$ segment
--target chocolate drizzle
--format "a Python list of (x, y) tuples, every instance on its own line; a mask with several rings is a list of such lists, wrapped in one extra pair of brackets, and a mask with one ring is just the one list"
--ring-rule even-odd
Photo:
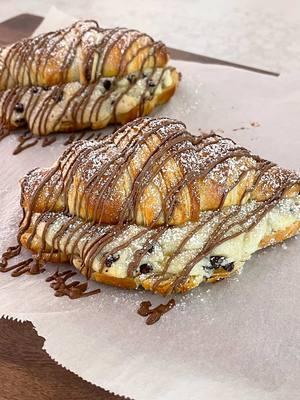
[[(121, 252), (137, 239), (140, 243), (134, 250), (127, 268), (127, 277), (131, 279), (153, 279), (152, 290), (159, 292), (168, 280), (169, 291), (181, 291), (189, 279), (196, 264), (224, 242), (253, 229), (270, 210), (287, 194), (289, 189), (299, 184), (299, 178), (295, 173), (285, 170), (252, 154), (229, 139), (225, 139), (213, 133), (195, 137), (187, 132), (184, 124), (170, 119), (139, 118), (99, 141), (78, 141), (72, 144), (54, 166), (40, 175), (38, 170), (31, 172), (22, 182), (22, 205), (25, 210), (19, 233), (19, 240), (29, 230), (25, 244), (31, 250), (33, 238), (38, 237), (41, 242), (39, 256), (43, 258), (43, 252), (46, 247), (51, 249), (48, 260), (62, 255), (72, 262), (76, 260), (76, 266), (88, 278), (93, 277), (95, 260), (101, 264), (97, 269), (98, 274), (107, 273), (118, 262)], [(158, 275), (144, 257), (152, 252), (168, 229), (189, 222), (194, 223), (165, 260), (162, 270)], [(181, 271), (174, 277), (170, 271), (173, 260), (181, 254), (189, 240), (201, 230), (209, 233), (202, 246), (192, 258), (186, 259)], [(205, 204), (206, 186), (217, 185), (218, 196), (208, 213)], [(154, 196), (149, 204), (143, 199), (147, 190), (155, 182), (155, 188), (166, 188), (158, 196)], [(124, 192), (120, 183), (128, 173), (130, 183)], [(220, 266), (228, 274), (233, 270), (233, 265), (229, 262)], [(128, 233), (132, 225), (142, 225), (133, 235)], [(230, 200), (230, 195), (238, 186), (240, 195)], [(133, 165), (138, 165), (134, 173), (130, 171)], [(43, 212), (39, 210), (42, 200)], [(43, 232), (37, 234), (38, 226)], [(155, 200), (160, 201), (153, 207)], [(54, 233), (48, 235), (52, 228)], [(174, 170), (179, 172), (174, 176)], [(188, 195), (191, 201), (186, 201)]]
[(0, 123), (0, 142), (6, 137), (10, 134), (10, 130), (1, 122)]
[[(65, 132), (89, 129), (100, 129), (111, 123), (122, 123), (149, 112), (159, 103), (165, 102), (172, 94), (167, 94), (163, 101), (160, 94), (176, 88), (178, 80), (178, 74), (174, 68), (170, 67), (155, 68), (144, 73), (140, 71), (135, 73), (136, 80), (121, 78), (100, 79), (93, 84), (81, 85), (77, 82), (57, 85), (51, 87), (46, 91), (37, 86), (35, 93), (31, 87), (17, 87), (0, 93), (0, 120), (2, 124), (3, 137), (7, 135), (7, 131), (26, 126), (36, 137), (47, 135), (52, 132)], [(154, 87), (149, 88), (149, 76)], [(111, 82), (108, 90), (107, 82)]]
[(100, 293), (101, 291), (100, 289), (96, 289), (92, 291), (87, 291), (88, 286), (87, 282), (82, 283), (78, 281), (74, 281), (70, 283), (66, 283), (69, 279), (77, 274), (77, 273), (71, 270), (60, 272), (58, 270), (45, 280), (47, 282), (51, 282), (50, 286), (55, 292), (55, 296), (58, 297), (67, 296), (71, 299), (77, 299), (82, 297), (86, 297)]
[(42, 142), (42, 147), (46, 147), (52, 144), (56, 141), (56, 137), (54, 136), (50, 137), (49, 139), (49, 137), (45, 137)]
[(38, 274), (44, 272), (45, 269), (43, 268), (44, 264), (43, 260), (39, 258), (30, 258), (22, 261), (14, 265), (8, 266), (8, 260), (9, 260), (19, 255), (21, 251), (21, 244), (13, 247), (9, 247), (2, 255), (0, 266), (0, 272), (4, 272), (3, 273), (12, 271), (11, 274), (14, 277), (16, 277), (26, 273), (33, 275)]
[(31, 132), (27, 132), (18, 137), (18, 140), (19, 144), (18, 144), (13, 152), (13, 155), (16, 155), (29, 148), (36, 145), (38, 143), (39, 139), (39, 138), (34, 137)]
[[(51, 287), (55, 292), (55, 296), (60, 297), (67, 296), (71, 299), (77, 299), (83, 297), (87, 297), (101, 292), (100, 288), (87, 292), (88, 286), (87, 282), (82, 283), (78, 281), (67, 283), (67, 280), (78, 274), (71, 270), (61, 272), (57, 269), (52, 275), (46, 278), (46, 282), (51, 282)], [(39, 274), (45, 271), (45, 262), (40, 253), (37, 257), (26, 259), (8, 267), (8, 260), (9, 260), (19, 255), (21, 251), (21, 244), (13, 247), (10, 247), (3, 253), (0, 265), (0, 272), (4, 273), (11, 272), (11, 277), (18, 277), (26, 273), (33, 275)]]
[[(165, 65), (168, 60), (166, 47), (160, 42), (156, 42), (149, 36), (140, 32), (123, 28), (106, 29), (100, 28), (96, 21), (88, 20), (86, 21), (79, 21), (67, 28), (45, 34), (18, 42), (8, 48), (3, 50), (0, 55), (3, 66), (0, 81), (0, 90), (17, 86), (52, 85), (74, 81), (81, 81), (81, 83), (93, 83), (101, 76), (123, 76), (141, 69), (141, 65), (146, 68)], [(119, 62), (115, 63), (117, 58)]]
[(162, 315), (166, 313), (172, 309), (175, 305), (175, 299), (170, 299), (167, 304), (161, 304), (158, 306), (154, 308), (150, 308), (152, 305), (150, 301), (145, 301), (141, 303), (139, 308), (137, 312), (140, 316), (144, 317), (148, 317), (146, 319), (146, 323), (147, 325), (151, 325), (159, 321)]
[(16, 155), (31, 147), (35, 146), (37, 144), (41, 141), (41, 145), (42, 147), (46, 147), (52, 144), (56, 141), (56, 137), (55, 136), (47, 137), (37, 137), (33, 135), (29, 132), (26, 132), (18, 137), (18, 144), (14, 150), (12, 155)]
[(18, 245), (9, 247), (7, 249), (2, 255), (0, 265), (0, 271), (2, 272), (6, 272), (5, 270), (7, 266), (9, 260), (19, 255), (21, 251), (21, 246), (19, 243)]

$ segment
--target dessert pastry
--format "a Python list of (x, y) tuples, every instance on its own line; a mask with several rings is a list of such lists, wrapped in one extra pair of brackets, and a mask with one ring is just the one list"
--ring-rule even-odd
[(173, 68), (166, 65), (169, 59), (165, 45), (140, 32), (123, 28), (107, 29), (100, 28), (95, 21), (79, 21), (68, 28), (42, 35), (32, 39), (26, 39), (0, 51), (0, 115), (0, 139), (8, 135), (11, 130), (27, 126), (33, 135), (42, 136), (54, 132), (67, 132), (85, 129), (97, 129), (105, 127), (111, 123), (125, 123), (141, 116), (149, 114), (155, 107), (168, 101), (173, 96), (180, 79), (180, 74)]
[(262, 159), (235, 143), (212, 132), (198, 137), (189, 134), (183, 123), (166, 118), (139, 118), (100, 141), (78, 141), (68, 148), (52, 168), (34, 170), (28, 173), (22, 181), (21, 203), (24, 213), (19, 232), (19, 242), (34, 253), (39, 262), (70, 262), (87, 277), (97, 281), (128, 288), (142, 287), (164, 295), (173, 292), (185, 292), (197, 286), (203, 281), (214, 281), (228, 276), (241, 268), (247, 259), (257, 250), (284, 240), (296, 234), (300, 228), (300, 177), (294, 172), (280, 168), (276, 164)]
[(142, 71), (151, 68), (162, 68), (168, 63), (168, 55), (165, 45), (161, 42), (155, 42), (150, 36), (135, 30), (123, 28), (104, 29), (99, 26), (96, 21), (78, 21), (69, 27), (32, 38), (22, 40), (6, 48), (0, 49), (0, 90), (5, 90), (17, 86), (49, 86), (76, 81), (86, 84), (96, 82), (99, 77), (118, 77)]
[(102, 78), (92, 84), (86, 85), (76, 82), (53, 86), (45, 88), (36, 86), (32, 87), (19, 87), (0, 92), (0, 120), (3, 126), (8, 131), (23, 127), (27, 127), (33, 135), (42, 136), (54, 132), (66, 132), (87, 129), (100, 129), (112, 123), (118, 123), (123, 124), (137, 117), (149, 114), (156, 106), (167, 102), (174, 93), (179, 81), (179, 74), (173, 67), (164, 67), (162, 68), (146, 69), (143, 73), (137, 72), (118, 78)]

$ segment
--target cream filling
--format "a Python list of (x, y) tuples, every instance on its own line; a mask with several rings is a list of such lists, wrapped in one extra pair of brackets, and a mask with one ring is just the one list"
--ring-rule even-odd
[[(216, 256), (226, 257), (226, 263), (234, 262), (234, 269), (239, 268), (244, 262), (250, 258), (251, 254), (258, 250), (260, 241), (266, 236), (277, 231), (286, 229), (294, 223), (300, 221), (300, 196), (293, 198), (282, 199), (275, 207), (268, 212), (254, 228), (222, 243), (214, 248), (207, 256), (202, 258), (191, 270), (190, 275), (196, 277), (199, 282), (205, 277), (212, 276), (213, 270), (210, 265), (210, 256)], [(127, 278), (127, 270), (135, 252), (141, 248), (153, 230), (148, 230), (147, 234), (134, 240), (133, 236), (146, 229), (136, 225), (130, 225), (128, 229), (121, 234), (116, 236), (113, 241), (105, 246), (92, 262), (92, 271), (100, 272), (104, 255), (112, 254), (112, 250), (124, 242), (129, 242), (125, 248), (113, 254), (118, 259), (112, 263), (110, 267), (104, 268), (102, 272), (107, 275), (119, 278)], [(182, 226), (168, 228), (155, 244), (152, 252), (145, 255), (139, 265), (147, 263), (151, 265), (153, 269), (150, 274), (139, 275), (138, 268), (135, 276), (139, 279), (147, 278), (152, 274), (161, 274), (170, 255), (174, 253), (181, 242), (187, 234), (199, 226), (199, 223), (188, 223)], [(179, 253), (171, 262), (168, 268), (168, 273), (176, 275), (181, 273), (185, 265), (199, 253), (219, 222), (222, 212), (202, 212), (203, 217), (213, 215), (211, 221), (203, 226), (198, 232), (193, 234)], [(73, 262), (78, 268), (82, 261), (84, 245), (96, 239), (100, 232), (109, 227), (95, 225), (88, 230), (78, 242), (73, 252), (75, 256)], [(76, 233), (72, 234), (72, 230), (81, 223), (79, 217), (76, 223), (70, 224), (68, 230), (59, 241), (54, 243), (54, 248), (71, 255), (75, 242), (87, 224)], [(57, 218), (48, 228), (45, 237), (47, 244), (51, 247), (54, 236), (59, 230), (71, 218), (62, 214), (57, 214)], [(45, 221), (41, 221), (37, 228), (37, 240), (42, 237), (47, 217), (55, 214), (45, 213)], [(245, 215), (256, 203), (252, 202), (239, 208), (239, 213)], [(32, 220), (35, 221), (39, 214), (34, 214)], [(66, 244), (70, 234), (73, 238)], [(228, 231), (229, 234), (234, 232), (235, 228)], [(231, 211), (233, 207), (227, 207), (227, 211)]]
[[(57, 86), (50, 87), (46, 91), (41, 87), (37, 87), (38, 92), (32, 95), (33, 88), (28, 88), (21, 98), (17, 101), (24, 105), (24, 112), (18, 112), (12, 109), (11, 118), (11, 123), (17, 127), (25, 125), (25, 114), (29, 116), (27, 122), (30, 129), (35, 133), (47, 133), (60, 130), (65, 125), (76, 122), (79, 126), (97, 128), (99, 121), (111, 120), (113, 111), (115, 106), (113, 102), (118, 101), (115, 111), (116, 115), (127, 113), (135, 107), (139, 105), (143, 95), (146, 100), (151, 100), (154, 96), (158, 96), (168, 88), (174, 84), (170, 68), (156, 68), (154, 72), (150, 69), (144, 71), (142, 78), (138, 73), (129, 75), (136, 81), (132, 86), (128, 76), (121, 79), (111, 78), (101, 78), (90, 93), (89, 89), (93, 86), (89, 85), (78, 97), (76, 94), (84, 86), (78, 82), (73, 82), (65, 85), (63, 89), (62, 99), (56, 103), (52, 98)], [(109, 92), (104, 88), (104, 81), (110, 81), (113, 89), (112, 93), (101, 103), (98, 101)], [(9, 89), (0, 96), (0, 119), (3, 111), (3, 104), (10, 93)], [(39, 112), (45, 103), (52, 109), (49, 116), (46, 109), (47, 121), (44, 117), (45, 112)], [(81, 103), (75, 116), (76, 121), (74, 121), (73, 106)], [(152, 81), (155, 86), (152, 89), (148, 84), (148, 78)], [(38, 128), (39, 122), (42, 122), (42, 131), (39, 132)], [(35, 104), (35, 96), (39, 96), (38, 104)], [(94, 107), (95, 103), (101, 105), (101, 108)], [(28, 111), (28, 105), (31, 98), (32, 100)], [(59, 118), (61, 123), (56, 124)], [(23, 119), (23, 124), (18, 122)], [(70, 98), (74, 99), (69, 103)], [(86, 101), (88, 95), (90, 98)]]

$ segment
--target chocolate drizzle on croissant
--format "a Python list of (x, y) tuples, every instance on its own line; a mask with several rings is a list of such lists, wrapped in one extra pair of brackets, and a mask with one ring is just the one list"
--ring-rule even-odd
[(149, 114), (155, 107), (168, 101), (175, 91), (179, 81), (179, 74), (173, 67), (165, 67), (140, 71), (120, 79), (112, 78), (103, 78), (92, 84), (84, 85), (77, 82), (62, 84), (50, 87), (46, 90), (42, 87), (18, 87), (0, 93), (0, 121), (7, 131), (27, 126), (32, 133), (37, 136), (47, 135), (52, 132), (66, 132), (87, 129), (100, 129), (112, 123), (119, 123), (123, 124), (137, 117)]
[[(130, 288), (140, 284), (147, 288), (147, 278), (151, 279), (150, 289), (162, 293), (187, 290), (187, 283), (191, 280), (193, 268), (221, 244), (252, 230), (270, 211), (284, 200), (298, 195), (300, 187), (298, 175), (252, 154), (232, 141), (211, 133), (196, 137), (188, 133), (183, 123), (165, 118), (141, 118), (128, 124), (100, 142), (90, 141), (80, 141), (73, 144), (50, 170), (34, 170), (26, 176), (22, 183), (22, 205), (24, 209), (24, 218), (20, 228), (19, 239), (28, 249), (38, 248), (38, 257), (57, 260), (66, 259), (73, 263), (89, 278), (102, 280), (103, 276), (110, 273), (113, 263), (121, 263), (120, 254), (128, 248), (133, 252), (127, 265), (127, 280)], [(181, 238), (170, 254), (164, 258), (163, 266), (159, 273), (151, 268), (147, 271), (139, 268), (147, 254), (167, 235), (174, 233), (175, 237), (182, 230)], [(184, 251), (186, 246), (199, 232), (206, 237), (194, 256), (186, 260), (179, 273), (170, 280), (171, 263)], [(224, 258), (220, 258), (220, 265), (213, 264), (215, 272), (220, 267), (227, 276), (234, 268), (232, 262), (223, 263)], [(96, 272), (94, 266), (100, 262)], [(132, 243), (140, 243), (132, 248)], [(165, 290), (166, 279), (168, 284)]]
[(2, 50), (0, 54), (0, 91), (17, 86), (50, 86), (63, 83), (78, 81), (84, 84), (95, 82), (100, 77), (122, 76), (148, 68), (164, 67), (168, 60), (167, 50), (163, 43), (154, 41), (150, 36), (137, 31), (124, 28), (104, 29), (99, 27), (96, 21), (78, 21), (69, 27), (18, 42), (11, 46)]
[(169, 59), (166, 47), (162, 42), (156, 42), (146, 34), (125, 28), (103, 29), (94, 21), (78, 21), (70, 27), (21, 41), (0, 51), (0, 106), (0, 140), (7, 135), (9, 131), (27, 126), (33, 135), (40, 136), (55, 132), (68, 132), (86, 129), (100, 129), (112, 123), (124, 124), (138, 117), (149, 114), (156, 106), (164, 104), (172, 97), (179, 83), (180, 75), (175, 68), (166, 65)]
[[(71, 262), (88, 278), (124, 287), (142, 287), (164, 294), (189, 290), (204, 280), (212, 281), (226, 277), (239, 268), (254, 251), (292, 236), (300, 230), (300, 180), (298, 175), (252, 154), (229, 139), (223, 138), (213, 133), (195, 137), (188, 133), (183, 123), (168, 119), (141, 118), (125, 126), (100, 142), (90, 141), (81, 141), (74, 143), (51, 169), (31, 171), (23, 180), (21, 204), (24, 212), (18, 235), (19, 243), (36, 253), (34, 266), (29, 264), (34, 260), (30, 259), (11, 267), (7, 266), (9, 259), (20, 252), (20, 245), (11, 249), (3, 255), (1, 268), (3, 272), (13, 269), (16, 273), (40, 273), (45, 262)], [(246, 242), (246, 252), (236, 259), (232, 259), (226, 243), (244, 248)], [(247, 250), (248, 239), (251, 243)]]

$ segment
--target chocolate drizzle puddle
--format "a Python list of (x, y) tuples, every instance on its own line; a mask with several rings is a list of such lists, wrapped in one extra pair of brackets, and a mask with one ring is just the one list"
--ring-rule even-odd
[(56, 141), (56, 137), (54, 136), (48, 137), (38, 137), (29, 132), (24, 133), (26, 134), (21, 135), (18, 139), (19, 143), (13, 152), (13, 155), (16, 155), (31, 147), (35, 146), (40, 141), (41, 141), (41, 145), (42, 147), (46, 147), (51, 145)]
[(54, 136), (48, 137), (48, 136), (44, 138), (42, 142), (42, 147), (46, 147), (52, 144), (56, 141), (56, 137)]
[(70, 135), (64, 143), (65, 146), (72, 144), (75, 140), (76, 142), (76, 135), (74, 134), (70, 134)]
[[(36, 136), (29, 132), (27, 132), (18, 137), (18, 144), (14, 150), (13, 155), (19, 154), (27, 149), (36, 145), (40, 142), (42, 147), (47, 147), (51, 145), (56, 142), (57, 138), (53, 135), (44, 137), (42, 136)], [(87, 140), (92, 140), (100, 141), (103, 137), (103, 132), (83, 132), (76, 134), (72, 134), (68, 135), (69, 137), (62, 143), (66, 146), (71, 144), (76, 141), (84, 139)], [(1, 142), (1, 136), (0, 139)]]
[(146, 323), (147, 325), (151, 325), (159, 321), (163, 314), (164, 314), (170, 311), (175, 305), (176, 304), (174, 299), (170, 299), (167, 304), (161, 304), (154, 308), (150, 308), (152, 305), (150, 301), (145, 301), (141, 303), (137, 311), (138, 314), (143, 317), (147, 317), (146, 319)]
[[(0, 270), (6, 268), (8, 264), (8, 260), (9, 260), (19, 255), (21, 251), (22, 246), (19, 244), (18, 245), (9, 247), (7, 249), (2, 255), (0, 265)], [(1, 272), (5, 272), (7, 271), (3, 271)]]
[(4, 273), (12, 271), (10, 276), (16, 277), (20, 276), (26, 273), (33, 275), (41, 273), (45, 271), (44, 266), (45, 262), (40, 258), (38, 256), (36, 257), (29, 258), (18, 263), (8, 266), (8, 261), (13, 258), (19, 255), (22, 247), (19, 243), (18, 245), (10, 247), (2, 254), (0, 265), (0, 272)]
[(27, 132), (18, 137), (18, 141), (19, 143), (13, 152), (13, 155), (16, 155), (29, 148), (34, 146), (38, 143), (39, 139), (39, 138), (34, 137), (31, 132)]
[[(101, 292), (100, 288), (91, 291), (87, 291), (88, 287), (88, 282), (81, 283), (80, 281), (75, 281), (68, 283), (66, 281), (78, 273), (71, 270), (61, 272), (57, 269), (52, 275), (45, 279), (46, 282), (51, 282), (50, 287), (54, 290), (57, 297), (67, 296), (71, 299), (77, 299), (82, 297), (86, 297), (97, 294)], [(19, 255), (21, 251), (21, 245), (16, 246), (10, 247), (2, 254), (0, 265), (0, 272), (4, 273), (11, 272), (11, 277), (18, 277), (26, 273), (33, 275), (39, 274), (45, 271), (44, 267), (45, 263), (39, 256), (26, 259), (9, 267), (7, 261)]]
[(77, 299), (82, 297), (86, 297), (97, 294), (101, 292), (100, 288), (91, 291), (87, 291), (88, 287), (88, 283), (86, 282), (82, 283), (78, 281), (74, 281), (70, 283), (66, 283), (69, 279), (78, 274), (71, 270), (60, 272), (57, 269), (51, 276), (46, 279), (46, 282), (51, 282), (50, 287), (55, 291), (54, 296), (59, 297), (66, 296), (73, 300), (73, 299)]

